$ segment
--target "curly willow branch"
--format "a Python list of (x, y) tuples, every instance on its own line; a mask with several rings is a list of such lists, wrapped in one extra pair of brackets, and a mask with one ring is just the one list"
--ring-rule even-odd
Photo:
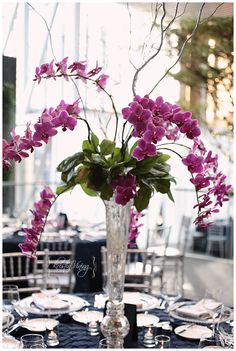
[[(169, 68), (154, 86), (150, 92), (148, 93), (150, 94), (153, 92), (158, 85), (167, 75), (176, 65), (179, 61), (182, 56), (184, 50), (187, 43), (193, 36), (197, 30), (199, 26), (200, 25), (205, 22), (209, 20), (212, 17), (219, 7), (221, 7), (224, 3), (219, 4), (216, 8), (212, 13), (212, 14), (203, 20), (201, 21), (202, 12), (205, 5), (205, 3), (203, 3), (199, 11), (198, 17), (196, 23), (196, 24), (190, 36), (187, 37), (180, 51), (179, 55), (177, 59), (171, 67), (169, 67)], [(184, 9), (184, 13), (186, 8), (186, 6)], [(175, 17), (178, 18), (179, 16)]]

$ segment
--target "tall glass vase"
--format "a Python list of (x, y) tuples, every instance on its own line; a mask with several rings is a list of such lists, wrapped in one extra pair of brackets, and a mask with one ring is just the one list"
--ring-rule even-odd
[(128, 232), (129, 228), (131, 203), (129, 203), (125, 206), (122, 206), (115, 203), (114, 199), (105, 202), (106, 212), (106, 227), (107, 237), (106, 241), (107, 245), (107, 284), (106, 288), (109, 299), (107, 303), (106, 315), (103, 319), (101, 325), (101, 332), (106, 337), (108, 348), (123, 348), (124, 337), (128, 334), (129, 328), (129, 323), (124, 314), (123, 294), (124, 290), (125, 266), (126, 261), (128, 238)]

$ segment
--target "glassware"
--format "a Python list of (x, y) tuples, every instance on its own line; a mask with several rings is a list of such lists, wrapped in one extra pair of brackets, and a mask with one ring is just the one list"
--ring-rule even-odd
[(57, 296), (60, 292), (60, 286), (59, 277), (55, 275), (56, 276), (51, 275), (53, 276), (48, 275), (47, 277), (46, 286), (47, 287), (46, 289), (42, 289), (41, 292), (47, 299), (48, 304), (49, 308), (47, 309), (48, 311), (48, 317), (52, 315), (52, 308), (49, 307), (53, 305), (53, 301)]
[(128, 241), (128, 233), (130, 218), (131, 201), (126, 206), (122, 206), (115, 203), (115, 198), (109, 201), (105, 201), (106, 213), (106, 228), (107, 236), (106, 240), (107, 246), (107, 284), (106, 289), (109, 299), (106, 306), (106, 314), (101, 323), (101, 331), (106, 339), (109, 348), (123, 348), (124, 337), (128, 334), (129, 328), (129, 324), (128, 320), (124, 315), (123, 293), (124, 291), (125, 267)]
[(89, 334), (89, 335), (94, 336), (100, 335), (99, 334), (100, 329), (99, 326), (99, 322), (94, 320), (87, 323), (87, 330)]
[(161, 291), (161, 296), (164, 300), (166, 303), (165, 308), (168, 312), (171, 307), (176, 301), (181, 298), (181, 289), (180, 285), (177, 281), (173, 279), (173, 280), (169, 282), (167, 281), (162, 284)]
[(148, 326), (144, 326), (143, 329), (143, 345), (148, 348), (154, 348), (155, 346), (155, 342), (154, 338), (156, 334), (156, 327), (152, 326), (154, 325), (150, 325)]
[(15, 285), (3, 285), (2, 290), (2, 308), (5, 313), (6, 311), (7, 317), (7, 325), (6, 330), (3, 334), (8, 335), (9, 328), (10, 316), (11, 312), (14, 310), (14, 306), (20, 301), (18, 287)]
[(38, 334), (25, 334), (27, 335), (23, 335), (20, 340), (21, 346), (21, 348), (25, 349), (38, 348), (46, 348), (46, 346), (44, 342), (44, 338), (42, 335)]
[[(213, 291), (206, 290), (205, 293), (203, 301), (203, 306), (210, 316), (212, 320), (212, 332), (214, 336), (216, 323), (216, 318), (220, 315), (220, 311), (222, 306), (223, 305), (219, 303), (222, 293), (220, 289), (217, 289)], [(218, 304), (218, 308), (217, 306)]]
[(169, 348), (170, 348), (170, 342), (171, 338), (169, 336), (163, 335), (159, 335), (155, 337), (155, 342), (156, 348), (162, 349)]
[(223, 306), (222, 305), (219, 318), (217, 318), (217, 322), (216, 329), (224, 341), (225, 346), (230, 348), (234, 348), (234, 315), (233, 311), (229, 307)]
[(224, 348), (224, 344), (222, 339), (220, 335), (218, 333), (214, 333), (214, 335), (212, 334), (213, 335), (209, 337), (209, 334), (204, 334), (201, 336), (198, 348), (207, 348), (211, 349), (220, 348)]
[(99, 342), (99, 344), (98, 348), (108, 348), (106, 338), (103, 338), (105, 339), (101, 339)]

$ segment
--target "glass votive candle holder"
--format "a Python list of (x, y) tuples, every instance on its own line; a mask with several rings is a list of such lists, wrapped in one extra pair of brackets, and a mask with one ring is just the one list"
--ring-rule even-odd
[(156, 333), (156, 327), (152, 325), (148, 325), (150, 326), (144, 326), (143, 329), (143, 343), (144, 347), (149, 348), (154, 348), (155, 346), (155, 338), (154, 340)]
[(162, 349), (169, 348), (170, 348), (170, 342), (171, 338), (169, 336), (165, 335), (159, 335), (155, 337), (155, 344), (156, 348)]
[(106, 338), (102, 339), (99, 341), (98, 349), (99, 348), (108, 348)]
[(20, 344), (21, 344), (20, 348), (27, 349), (35, 348), (39, 349), (42, 348), (46, 348), (46, 344), (44, 342), (44, 338), (42, 335), (38, 334), (26, 334), (22, 336), (20, 340)]
[(90, 336), (95, 336), (99, 335), (100, 328), (99, 326), (99, 322), (94, 320), (95, 321), (91, 321), (87, 323), (87, 330)]

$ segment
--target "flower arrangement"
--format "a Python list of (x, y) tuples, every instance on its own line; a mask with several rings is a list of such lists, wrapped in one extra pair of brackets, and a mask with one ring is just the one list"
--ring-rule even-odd
[[(82, 115), (81, 98), (76, 99), (73, 103), (69, 104), (62, 100), (56, 108), (45, 109), (34, 125), (28, 123), (23, 136), (17, 135), (13, 129), (10, 142), (3, 140), (3, 167), (9, 171), (12, 162), (20, 162), (37, 148), (41, 146), (58, 133), (58, 127), (65, 131), (73, 131), (78, 123), (84, 123), (87, 129), (88, 137), (83, 141), (82, 150), (68, 157), (58, 165), (57, 171), (61, 173), (61, 183), (57, 188), (55, 193), (47, 186), (40, 194), (40, 200), (34, 204), (34, 210), (31, 210), (33, 217), (30, 228), (24, 228), (25, 234), (25, 243), (19, 245), (22, 252), (33, 258), (51, 207), (59, 195), (71, 190), (79, 184), (86, 194), (99, 197), (104, 200), (109, 200), (114, 196), (117, 204), (124, 205), (132, 199), (135, 207), (132, 211), (129, 238), (131, 247), (134, 243), (138, 232), (137, 219), (142, 211), (148, 207), (149, 201), (154, 192), (159, 192), (167, 195), (173, 201), (171, 190), (171, 183), (175, 183), (175, 179), (170, 172), (170, 166), (167, 162), (170, 156), (160, 151), (170, 145), (179, 145), (186, 147), (187, 153), (183, 156), (179, 155), (190, 174), (190, 181), (196, 189), (198, 214), (194, 222), (197, 226), (205, 226), (210, 224), (209, 219), (213, 213), (218, 212), (224, 201), (227, 201), (232, 186), (225, 183), (226, 176), (218, 169), (218, 157), (207, 150), (200, 137), (201, 133), (197, 119), (192, 118), (191, 112), (182, 110), (180, 106), (167, 102), (160, 96), (153, 100), (147, 95), (142, 97), (135, 95), (132, 101), (118, 113), (113, 98), (106, 89), (106, 84), (109, 76), (105, 74), (100, 74), (102, 68), (97, 65), (89, 71), (87, 61), (76, 61), (69, 65), (67, 56), (63, 61), (46, 63), (36, 68), (34, 80), (40, 83), (42, 79), (63, 79), (67, 81), (74, 79), (94, 85), (99, 93), (103, 92), (110, 100), (115, 120), (114, 136), (110, 139), (99, 140), (93, 131), (86, 117)], [(179, 138), (188, 139), (192, 143), (191, 147), (178, 143)], [(119, 144), (117, 135), (120, 127), (121, 133), (121, 140)], [(165, 137), (166, 141), (162, 142)]]

